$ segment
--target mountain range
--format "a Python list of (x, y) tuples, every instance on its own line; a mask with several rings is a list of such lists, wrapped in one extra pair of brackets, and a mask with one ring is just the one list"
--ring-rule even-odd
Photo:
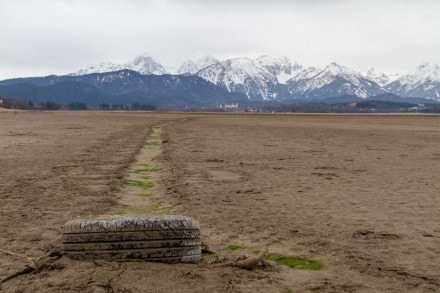
[(404, 75), (379, 73), (373, 67), (364, 74), (336, 63), (332, 63), (322, 69), (314, 67), (305, 67), (284, 57), (273, 57), (265, 55), (253, 59), (249, 58), (236, 58), (220, 61), (210, 55), (194, 61), (190, 60), (184, 61), (177, 71), (169, 71), (149, 55), (145, 54), (135, 58), (131, 61), (121, 64), (107, 62), (80, 70), (70, 75), (80, 76), (90, 73), (97, 73), (110, 72), (125, 69), (136, 71), (142, 74), (153, 74), (158, 75), (165, 74), (196, 75), (221, 87), (230, 92), (239, 92), (245, 94), (249, 100), (278, 100), (301, 99), (318, 99), (331, 96), (344, 95), (353, 95), (363, 98), (388, 92), (405, 97), (419, 97), (440, 100), (440, 66), (436, 64), (426, 63), (419, 65), (415, 70)]
[(306, 67), (290, 60), (286, 57), (261, 56), (257, 58), (234, 58), (220, 61), (210, 55), (198, 60), (187, 60), (176, 70), (170, 71), (146, 53), (124, 63), (105, 62), (97, 65), (88, 67), (66, 75), (15, 79), (0, 81), (0, 94), (21, 99), (46, 100), (50, 98), (58, 100), (75, 99), (93, 105), (103, 101), (120, 103), (143, 102), (150, 102), (160, 107), (179, 107), (190, 106), (211, 107), (218, 103), (279, 101), (286, 102), (294, 100), (311, 101), (325, 101), (333, 97), (353, 97), (358, 98), (379, 97), (390, 94), (405, 98), (422, 98), (440, 102), (440, 65), (425, 62), (406, 75), (389, 75), (378, 72), (373, 68), (363, 74), (337, 63), (331, 63), (324, 68)]

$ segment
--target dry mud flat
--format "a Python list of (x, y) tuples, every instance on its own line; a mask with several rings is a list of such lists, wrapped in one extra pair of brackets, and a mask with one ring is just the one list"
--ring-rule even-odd
[[(281, 115), (210, 115), (107, 113), (60, 113), (2, 112), (0, 116), (1, 181), (0, 186), (0, 248), (35, 258), (60, 247), (60, 235), (56, 228), (76, 217), (96, 216), (117, 211), (122, 190), (121, 183), (136, 155), (143, 146), (152, 126), (161, 124), (164, 135), (163, 151), (160, 158), (163, 192), (158, 194), (155, 203), (174, 207), (168, 213), (192, 216), (201, 222), (202, 240), (221, 256), (248, 253), (266, 248), (272, 253), (319, 260), (325, 265), (325, 269), (316, 271), (294, 270), (277, 264), (271, 269), (244, 270), (223, 264), (173, 265), (139, 262), (73, 261), (63, 257), (57, 261), (58, 265), (39, 273), (20, 276), (3, 284), (4, 292), (44, 292), (59, 291), (82, 292), (369, 292), (438, 292), (440, 288), (440, 116), (303, 116)], [(0, 278), (5, 277), (23, 267), (28, 260), (0, 252)], [(232, 253), (227, 247), (232, 245), (241, 248)]]

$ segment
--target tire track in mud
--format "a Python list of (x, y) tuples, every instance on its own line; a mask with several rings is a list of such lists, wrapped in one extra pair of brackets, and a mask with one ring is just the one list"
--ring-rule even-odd
[(144, 143), (144, 147), (140, 151), (130, 168), (128, 173), (122, 182), (123, 185), (117, 207), (113, 214), (118, 215), (160, 215), (172, 213), (175, 209), (163, 200), (164, 191), (162, 170), (163, 172), (163, 166), (161, 159), (163, 153), (164, 135), (162, 125), (155, 125), (150, 128), (150, 132)]

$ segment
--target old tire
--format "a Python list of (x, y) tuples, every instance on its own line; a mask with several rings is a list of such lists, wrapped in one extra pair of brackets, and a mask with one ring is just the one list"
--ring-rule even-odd
[(82, 260), (95, 259), (128, 260), (135, 259), (171, 263), (183, 262), (188, 263), (195, 263), (199, 261), (201, 256), (200, 232), (199, 223), (192, 218), (176, 216), (165, 216), (163, 217), (141, 218), (137, 217), (129, 218), (82, 220), (74, 220), (67, 223), (63, 226), (63, 242), (65, 253), (69, 257)]

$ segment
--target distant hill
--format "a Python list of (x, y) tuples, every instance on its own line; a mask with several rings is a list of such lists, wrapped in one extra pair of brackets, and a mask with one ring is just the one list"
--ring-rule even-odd
[(181, 75), (143, 75), (137, 72), (129, 70), (121, 70), (116, 72), (96, 73), (78, 76), (55, 76), (24, 78), (0, 81), (0, 94), (21, 100), (30, 100), (34, 102), (41, 102), (49, 100), (59, 103), (80, 102), (95, 107), (101, 103), (124, 104), (139, 103), (145, 104), (149, 103), (159, 108), (170, 109), (189, 107), (216, 107), (217, 103), (246, 102), (247, 96), (237, 93), (231, 93), (197, 76)]
[(337, 104), (346, 103), (359, 102), (363, 101), (363, 99), (353, 95), (344, 95), (340, 96), (327, 98), (322, 99), (321, 101), (328, 104)]
[(386, 93), (381, 95), (373, 96), (369, 97), (364, 100), (366, 100), (387, 101), (401, 103), (425, 104), (439, 104), (440, 102), (435, 100), (422, 98), (414, 97), (406, 97), (404, 98), (394, 94), (390, 93)]
[(362, 109), (367, 108), (371, 109), (372, 108), (380, 110), (388, 110), (407, 109), (418, 105), (416, 104), (409, 103), (403, 102), (383, 101), (375, 100), (366, 100), (356, 104), (356, 107)]

